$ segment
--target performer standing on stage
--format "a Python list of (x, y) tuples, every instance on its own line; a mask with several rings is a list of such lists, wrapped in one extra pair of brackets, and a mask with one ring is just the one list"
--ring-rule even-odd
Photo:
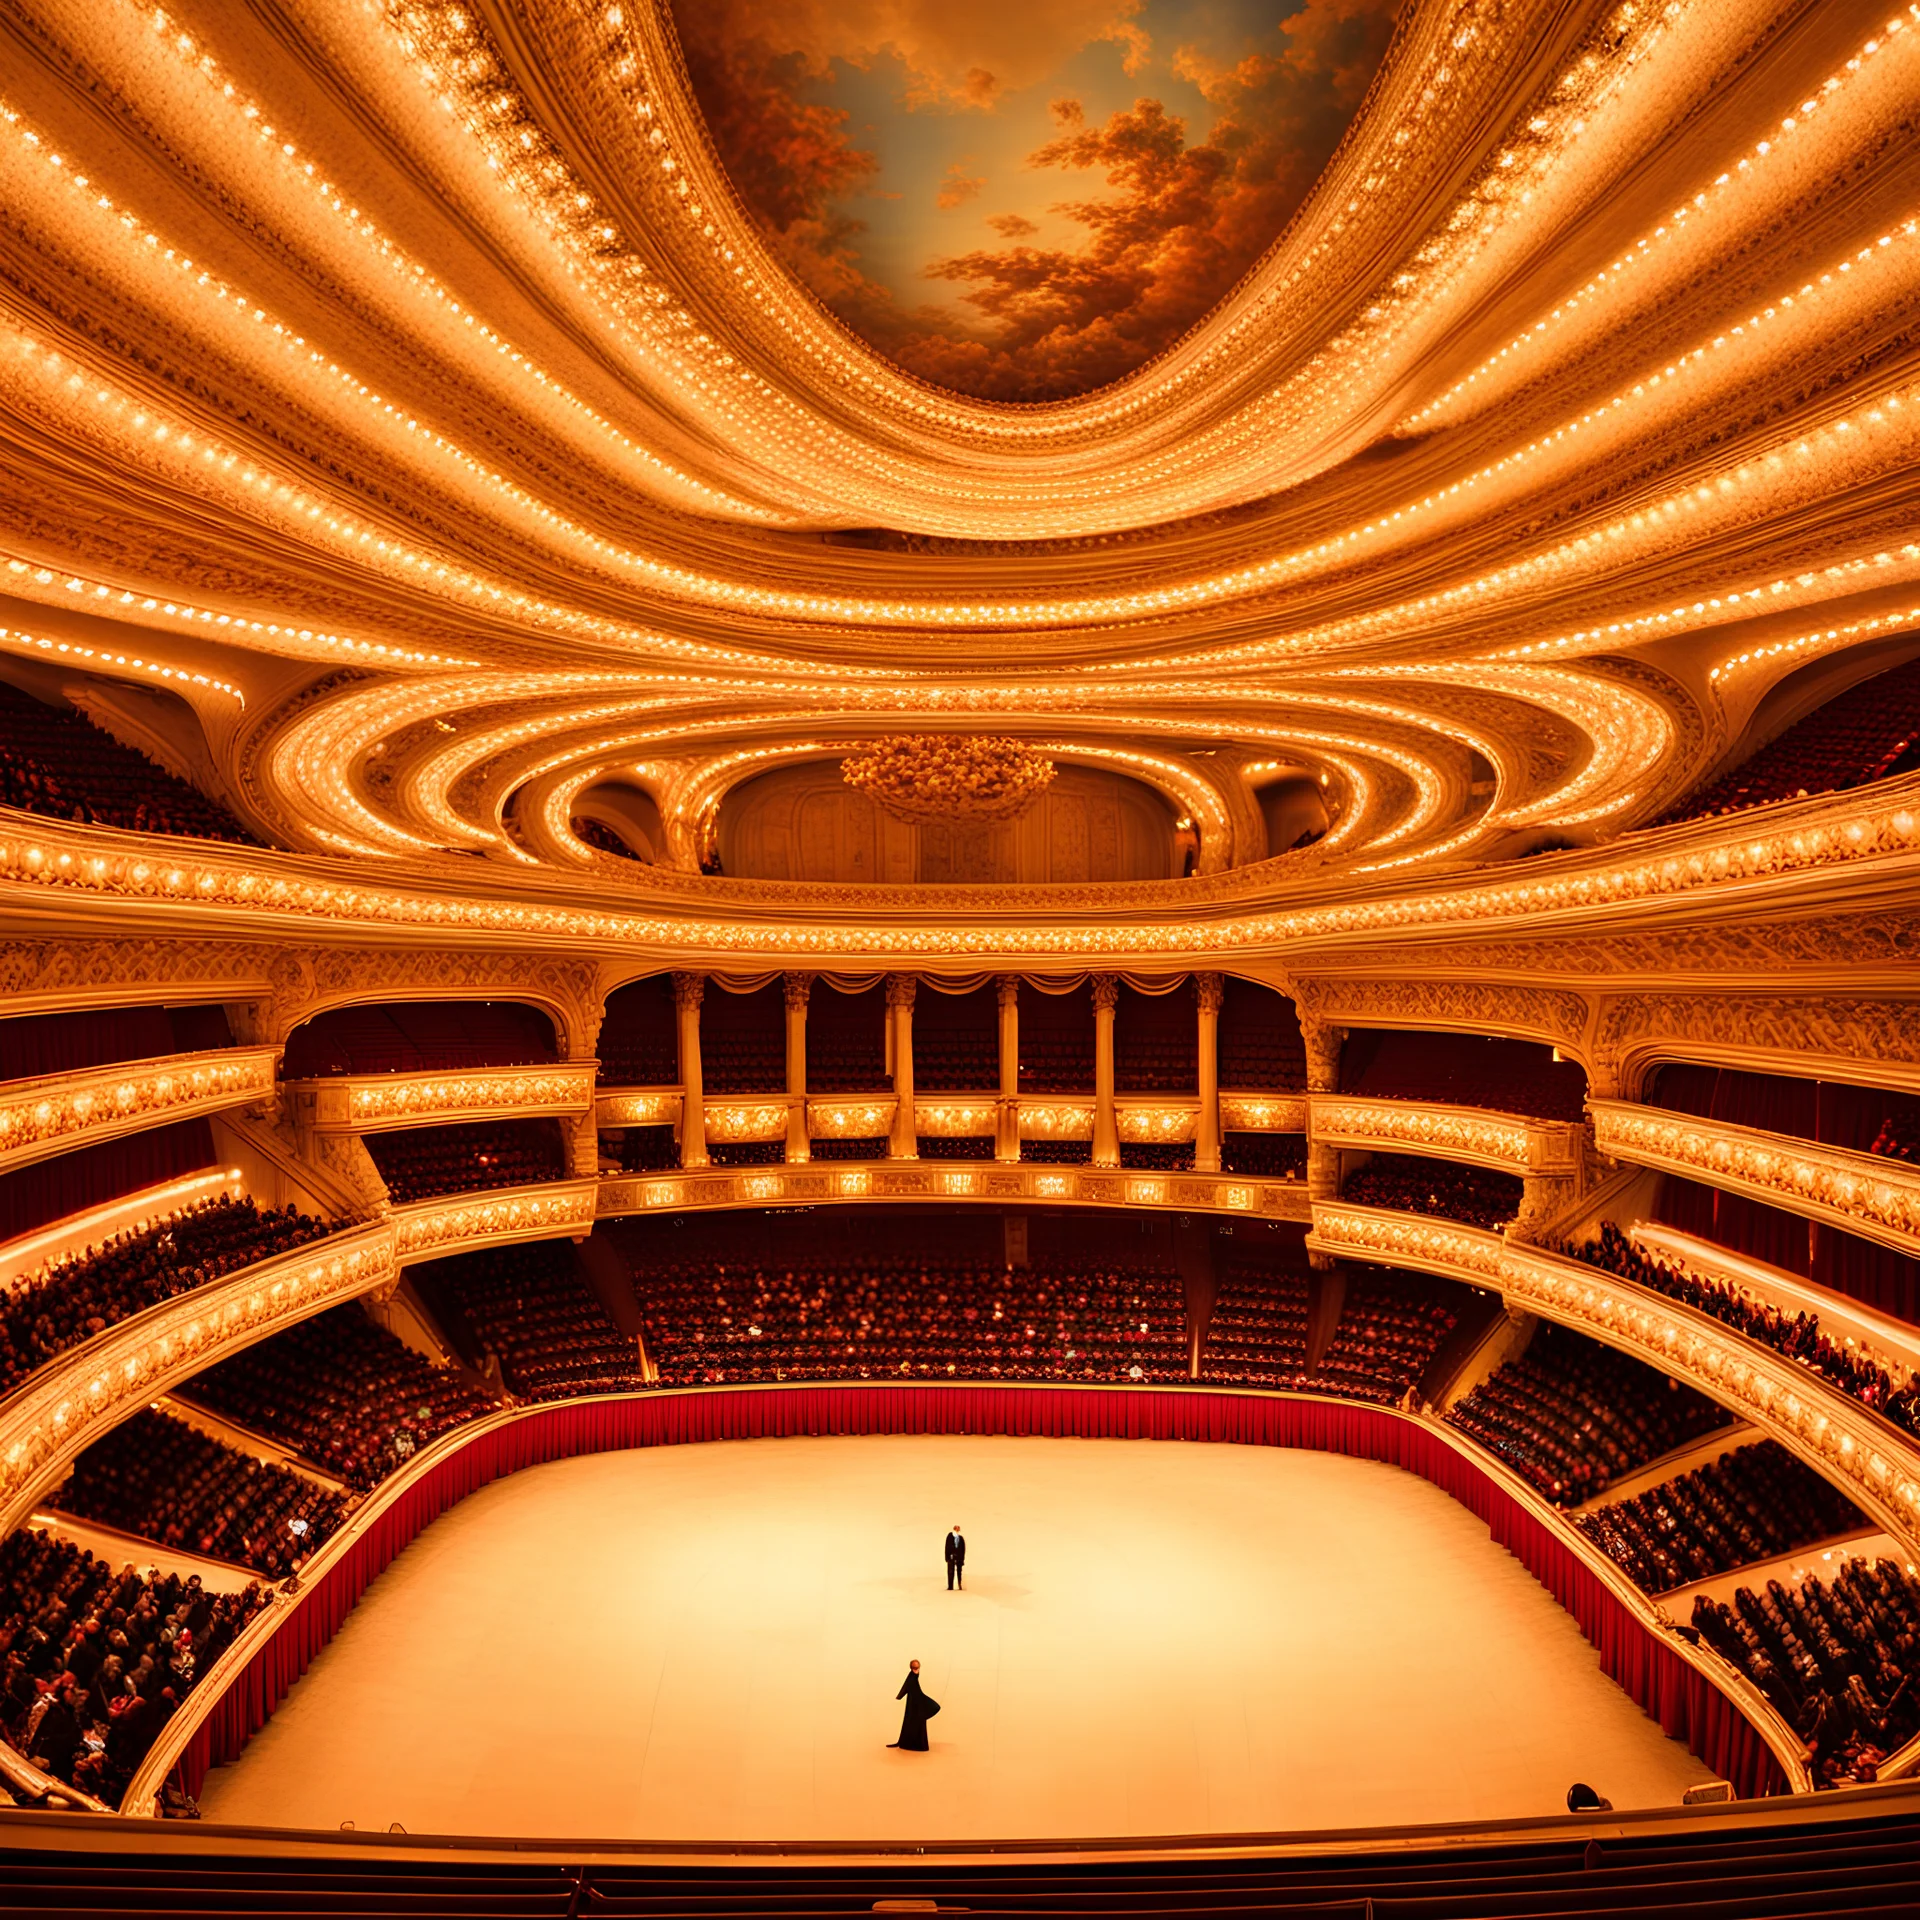
[(954, 1524), (945, 1541), (944, 1555), (947, 1572), (947, 1586), (950, 1591), (957, 1586), (964, 1588), (964, 1566), (966, 1555), (966, 1543), (958, 1522)]
[(896, 1698), (906, 1700), (900, 1737), (888, 1746), (904, 1750), (924, 1752), (930, 1750), (926, 1723), (941, 1710), (939, 1703), (923, 1692), (920, 1680), (920, 1662), (915, 1659), (910, 1662), (910, 1670)]

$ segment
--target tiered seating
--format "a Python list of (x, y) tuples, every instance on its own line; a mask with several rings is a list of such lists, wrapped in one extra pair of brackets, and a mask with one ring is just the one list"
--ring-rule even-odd
[(1613, 1480), (1729, 1421), (1727, 1413), (1713, 1402), (1642, 1363), (1556, 1326), (1541, 1326), (1524, 1355), (1507, 1363), (1444, 1415), (1447, 1421), (1488, 1449), (1557, 1506), (1574, 1506), (1598, 1494)]
[(1817, 1787), (1873, 1779), (1880, 1763), (1920, 1729), (1920, 1581), (1894, 1561), (1852, 1561), (1830, 1582), (1811, 1576), (1793, 1587), (1772, 1579), (1761, 1594), (1742, 1586), (1730, 1606), (1700, 1596), (1693, 1607), (1693, 1625), (1707, 1643), (1747, 1675), (1791, 1722), (1810, 1750), (1810, 1765)]
[(1025, 1163), (1060, 1165), (1091, 1165), (1092, 1145), (1091, 1140), (1063, 1140), (1023, 1139), (1020, 1143), (1020, 1160)]
[(273, 1579), (282, 1579), (337, 1529), (352, 1505), (346, 1496), (277, 1464), (261, 1462), (203, 1434), (183, 1421), (151, 1409), (139, 1412), (78, 1456), (70, 1479), (51, 1500), (59, 1510), (148, 1538), (160, 1545), (242, 1564)]
[(785, 1155), (784, 1142), (779, 1140), (744, 1142), (709, 1142), (708, 1152), (711, 1164), (718, 1167), (751, 1167), (783, 1164)]
[(615, 831), (596, 818), (582, 815), (574, 817), (571, 822), (572, 831), (582, 842), (600, 852), (631, 861), (643, 861), (644, 856), (636, 851)]
[(867, 1137), (817, 1137), (809, 1139), (810, 1158), (820, 1161), (863, 1161), (883, 1159), (888, 1156), (889, 1142), (886, 1136)]
[(656, 975), (627, 984), (609, 995), (597, 1043), (599, 1061), (598, 1082), (607, 1086), (650, 1086), (678, 1084), (680, 1080), (677, 1021), (670, 980)]
[(65, 821), (254, 846), (262, 844), (227, 811), (179, 778), (119, 742), (71, 709), (44, 705), (0, 681), (0, 804)]
[(396, 1205), (456, 1193), (556, 1181), (567, 1176), (557, 1125), (550, 1120), (523, 1120), (474, 1125), (429, 1127), (365, 1136), (365, 1143)]
[(1868, 1150), (1877, 1155), (1911, 1162), (1920, 1160), (1920, 1114), (1905, 1114), (1887, 1118)]
[(1294, 1003), (1272, 989), (1231, 975), (1226, 981), (1216, 1041), (1216, 1062), (1220, 1087), (1266, 1092), (1303, 1090), (1307, 1083), (1305, 1048)]
[[(880, 1049), (857, 1034), (835, 1033), (817, 1042), (810, 1029), (807, 1050), (807, 1074), (809, 1091), (817, 1093), (851, 1093), (884, 1092), (892, 1087)], [(919, 1049), (916, 1044), (916, 1078), (919, 1072)]]
[(1911, 662), (1853, 687), (1788, 729), (1744, 762), (1670, 811), (1658, 824), (1731, 813), (1774, 801), (1849, 790), (1920, 765), (1920, 662)]
[(1864, 1525), (1863, 1517), (1844, 1495), (1772, 1440), (1733, 1449), (1715, 1461), (1628, 1500), (1581, 1515), (1577, 1522), (1582, 1531), (1649, 1593), (1661, 1593), (1728, 1570), (1785, 1553)]
[(402, 1465), (419, 1446), (494, 1406), (455, 1370), (436, 1367), (372, 1321), (358, 1305), (349, 1304), (321, 1314), (208, 1369), (180, 1390), (180, 1396), (283, 1443), (357, 1489), (366, 1490)]
[(1596, 1241), (1559, 1248), (1569, 1256), (1694, 1307), (1818, 1373), (1840, 1390), (1908, 1431), (1920, 1436), (1920, 1376), (1905, 1368), (1889, 1369), (1852, 1341), (1842, 1344), (1821, 1331), (1817, 1315), (1804, 1311), (1790, 1315), (1746, 1289), (1724, 1281), (1699, 1278), (1677, 1263), (1649, 1256), (1611, 1222), (1605, 1222)]
[(1115, 1082), (1117, 1091), (1192, 1094), (1198, 1085), (1196, 1038), (1190, 1030), (1181, 1038), (1163, 1035), (1128, 1035), (1123, 1028), (1117, 1028), (1115, 1046)]
[(395, 1072), (441, 1072), (465, 1068), (547, 1064), (557, 1059), (555, 1034), (549, 1017), (532, 1007), (518, 1002), (452, 1001), (347, 1006), (329, 1010), (294, 1031), (287, 1041), (281, 1074), (288, 1080)]
[(678, 1166), (680, 1154), (672, 1125), (627, 1128), (622, 1139), (619, 1158), (622, 1171), (629, 1173), (656, 1171)]
[(435, 1265), (432, 1277), (470, 1326), (480, 1347), (500, 1357), (505, 1382), (523, 1399), (550, 1400), (585, 1393), (635, 1390), (643, 1385), (634, 1338), (621, 1334), (581, 1281), (569, 1246), (540, 1243), (487, 1250)]
[(922, 1135), (917, 1137), (916, 1150), (920, 1158), (953, 1161), (988, 1161), (995, 1157), (995, 1140), (990, 1136), (934, 1136)]
[(116, 1806), (132, 1774), (166, 1721), (265, 1600), (257, 1585), (235, 1594), (210, 1594), (196, 1577), (140, 1575), (130, 1565), (116, 1574), (108, 1563), (44, 1531), (21, 1529), (0, 1544), (0, 1646), (6, 1649), (4, 1692), (0, 1699), (8, 1744), (50, 1773)]
[(1340, 1091), (1358, 1096), (1488, 1108), (1558, 1121), (1580, 1122), (1585, 1116), (1586, 1076), (1579, 1064), (1556, 1059), (1545, 1044), (1445, 1032), (1363, 1030), (1350, 1035), (1342, 1049)]
[(1172, 1382), (1186, 1377), (1182, 1283), (1173, 1272), (1093, 1264), (1006, 1271), (928, 1261), (888, 1260), (782, 1269), (722, 1264), (660, 1268), (637, 1278), (649, 1351), (665, 1384), (694, 1384), (771, 1379), (937, 1377)]
[(999, 1086), (998, 1038), (995, 1030), (976, 1033), (963, 1029), (928, 1028), (925, 1032), (917, 1024), (913, 1036), (913, 1060), (916, 1089), (924, 1091), (996, 1091)]
[[(1028, 1034), (1023, 1025), (1020, 1035), (1018, 1085), (1022, 1092), (1090, 1092), (1094, 1084), (1094, 1045), (1091, 1031), (1083, 1035), (1066, 1032)], [(997, 1076), (988, 1085), (997, 1085)]]
[(1496, 1232), (1519, 1213), (1524, 1183), (1516, 1176), (1419, 1156), (1375, 1153), (1367, 1163), (1346, 1177), (1341, 1197), (1353, 1203), (1439, 1217)]
[(1303, 1178), (1307, 1159), (1307, 1140), (1304, 1134), (1258, 1133), (1231, 1131), (1222, 1134), (1222, 1169), (1229, 1173), (1272, 1179)]
[(221, 1196), (148, 1221), (12, 1282), (0, 1304), (0, 1393), (8, 1390), (36, 1368), (146, 1308), (208, 1284), (229, 1273), (292, 1250), (325, 1236), (337, 1227), (287, 1209), (260, 1209), (250, 1200)]
[(1333, 1338), (1308, 1382), (1312, 1389), (1385, 1404), (1399, 1403), (1418, 1384), (1457, 1322), (1457, 1313), (1443, 1296), (1438, 1283), (1424, 1285), (1415, 1277), (1350, 1272), (1340, 1318)]
[(1218, 1293), (1203, 1356), (1202, 1377), (1216, 1382), (1279, 1388), (1297, 1388), (1305, 1385), (1311, 1279), (1307, 1272), (1252, 1263), (1230, 1263), (1217, 1272)]
[(1182, 1143), (1130, 1142), (1122, 1141), (1119, 1146), (1120, 1164), (1123, 1168), (1152, 1171), (1192, 1171), (1195, 1161), (1195, 1148), (1192, 1142)]

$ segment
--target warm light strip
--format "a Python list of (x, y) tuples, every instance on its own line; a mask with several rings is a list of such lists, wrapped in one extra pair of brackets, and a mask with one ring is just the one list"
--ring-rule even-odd
[(17, 1166), (90, 1139), (106, 1139), (130, 1131), (269, 1097), (273, 1093), (277, 1048), (252, 1048), (190, 1053), (68, 1071), (0, 1084), (0, 1165)]
[(206, 689), (245, 705), (245, 696), (236, 685), (192, 670), (176, 668), (140, 656), (108, 651), (0, 625), (0, 647), (31, 657), (40, 653), (67, 657), (96, 669), (120, 673), (134, 673), (147, 678)]
[(239, 1196), (244, 1190), (241, 1170), (237, 1167), (191, 1175), (184, 1179), (149, 1187), (0, 1245), (0, 1274), (9, 1277), (32, 1275), (52, 1261), (125, 1230), (136, 1221), (147, 1220), (208, 1199), (223, 1191)]

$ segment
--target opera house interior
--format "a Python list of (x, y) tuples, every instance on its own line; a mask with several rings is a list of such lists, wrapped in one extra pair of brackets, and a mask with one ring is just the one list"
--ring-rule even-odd
[(1910, 1914), (1920, 1770), (1920, 3), (1850, 0), (0, 0), (0, 1906), (9, 1911), (440, 1914), (1305, 1911), (1459, 1916)]

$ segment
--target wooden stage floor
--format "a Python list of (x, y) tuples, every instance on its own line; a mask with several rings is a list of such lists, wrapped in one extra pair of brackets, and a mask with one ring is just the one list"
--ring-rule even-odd
[[(209, 1776), (202, 1802), (210, 1820), (509, 1837), (883, 1841), (1236, 1833), (1519, 1817), (1562, 1811), (1568, 1783), (1589, 1780), (1620, 1809), (1671, 1805), (1707, 1771), (1599, 1673), (1596, 1654), (1553, 1601), (1467, 1511), (1412, 1474), (1339, 1456), (1224, 1445), (999, 1438), (878, 1437), (721, 1443), (592, 1456), (533, 1469), (487, 1487), (435, 1524), (388, 1569), (240, 1761)], [(926, 1756), (887, 1751), (900, 1723), (893, 1695), (914, 1655), (942, 1711)], [(945, 1591), (940, 1545), (956, 1519), (971, 1543), (967, 1591)]]

